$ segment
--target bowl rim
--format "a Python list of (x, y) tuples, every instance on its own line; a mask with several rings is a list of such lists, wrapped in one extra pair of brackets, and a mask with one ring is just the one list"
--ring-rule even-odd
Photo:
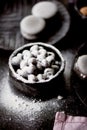
[[(16, 80), (20, 81), (27, 84), (33, 84), (46, 83), (52, 80), (58, 76), (59, 74), (60, 76), (60, 73), (64, 71), (65, 67), (65, 61), (63, 57), (61, 52), (58, 50), (60, 49), (58, 49), (52, 45), (46, 43), (40, 42), (36, 42), (34, 43), (33, 41), (32, 43), (28, 43), (25, 45), (24, 45), (13, 51), (9, 58), (8, 63), (9, 67), (9, 71), (11, 71), (12, 77), (16, 78)], [(33, 45), (40, 45), (44, 47), (51, 48), (55, 53), (56, 51), (56, 53), (59, 57), (61, 61), (61, 65), (58, 71), (57, 73), (56, 71), (56, 73), (53, 77), (49, 79), (44, 81), (36, 82), (32, 83), (25, 79), (21, 76), (18, 76), (20, 75), (15, 72), (13, 67), (11, 63), (11, 60), (14, 56), (15, 55), (20, 51), (25, 49), (24, 48), (32, 46)]]

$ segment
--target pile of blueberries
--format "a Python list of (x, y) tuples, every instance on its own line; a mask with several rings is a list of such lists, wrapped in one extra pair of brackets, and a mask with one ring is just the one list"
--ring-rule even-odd
[(25, 49), (20, 52), (12, 58), (11, 63), (17, 75), (18, 75), (30, 83), (40, 82), (44, 82), (53, 78), (53, 77), (58, 71), (60, 69), (61, 61), (58, 60), (58, 58), (55, 53), (51, 50), (51, 51), (46, 49), (46, 48), (40, 45), (33, 45), (31, 46), (30, 47), (30, 48)]

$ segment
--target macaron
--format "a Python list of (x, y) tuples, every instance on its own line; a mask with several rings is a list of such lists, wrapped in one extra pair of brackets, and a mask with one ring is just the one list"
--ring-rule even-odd
[(55, 16), (56, 12), (57, 14), (58, 8), (58, 7), (54, 2), (50, 1), (43, 1), (36, 3), (32, 8), (31, 12), (32, 12), (33, 15), (41, 18), (48, 19), (53, 18), (51, 17)]
[(21, 29), (21, 33), (24, 38), (28, 40), (34, 40), (38, 38), (36, 35), (31, 35), (27, 33), (22, 30)]
[(29, 15), (25, 17), (21, 20), (20, 25), (21, 34), (24, 35), (22, 36), (28, 39), (35, 39), (38, 37), (36, 35), (43, 31), (43, 29), (44, 29), (46, 24), (44, 19), (42, 19), (42, 18), (31, 15)]
[(77, 76), (79, 76), (83, 78), (87, 77), (87, 55), (85, 54), (86, 55), (82, 55), (78, 57), (74, 67), (75, 72), (79, 75)]

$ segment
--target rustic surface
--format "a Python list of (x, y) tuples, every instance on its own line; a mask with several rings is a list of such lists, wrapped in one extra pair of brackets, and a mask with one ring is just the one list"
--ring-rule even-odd
[(58, 83), (54, 84), (54, 90), (56, 85), (61, 88), (61, 90), (58, 94), (63, 96), (63, 99), (59, 100), (58, 97), (51, 98), (48, 100), (44, 100), (44, 101), (33, 99), (24, 95), (13, 88), (9, 85), (9, 79), (8, 64), (8, 60), (9, 56), (11, 53), (11, 51), (8, 51), (0, 50), (0, 130), (47, 130), (52, 130), (53, 126), (55, 113), (58, 111), (65, 111), (65, 113), (72, 115), (74, 115), (87, 116), (87, 109), (81, 102), (76, 95), (72, 85), (71, 82), (72, 64), (76, 53), (78, 48), (81, 44), (86, 41), (86, 37), (84, 31), (85, 30), (87, 30), (85, 25), (83, 20), (82, 22), (80, 19), (74, 11), (72, 6), (69, 8), (71, 19), (71, 23), (70, 30), (64, 39), (63, 39), (55, 45), (58, 49), (59, 48), (63, 55), (66, 61), (66, 65), (64, 73), (64, 86), (62, 86)]

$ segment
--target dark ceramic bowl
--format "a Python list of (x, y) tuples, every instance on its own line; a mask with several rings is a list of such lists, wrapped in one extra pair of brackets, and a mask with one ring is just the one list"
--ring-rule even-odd
[[(9, 73), (10, 84), (19, 90), (21, 90), (22, 93), (23, 91), (26, 95), (36, 97), (50, 97), (52, 94), (52, 96), (58, 93), (59, 85), (60, 80), (63, 75), (63, 73), (65, 66), (65, 60), (64, 60), (62, 55), (60, 51), (55, 47), (49, 44), (42, 43), (38, 42), (34, 43), (30, 43), (23, 46), (14, 51), (11, 55), (9, 59)], [(37, 45), (43, 47), (48, 51), (53, 52), (55, 55), (56, 62), (57, 60), (59, 63), (59, 67), (55, 74), (54, 74), (52, 78), (42, 81), (38, 82), (34, 82), (30, 83), (28, 80), (23, 78), (23, 76), (21, 79), (21, 76), (17, 74), (17, 71), (18, 67), (15, 67), (12, 63), (12, 58), (18, 54), (18, 53), (22, 53), (23, 51), (27, 49), (29, 50), (31, 46), (34, 46), (32, 45)]]
[(74, 6), (77, 13), (82, 19), (87, 19), (87, 0), (76, 0), (75, 5), (76, 6)]

